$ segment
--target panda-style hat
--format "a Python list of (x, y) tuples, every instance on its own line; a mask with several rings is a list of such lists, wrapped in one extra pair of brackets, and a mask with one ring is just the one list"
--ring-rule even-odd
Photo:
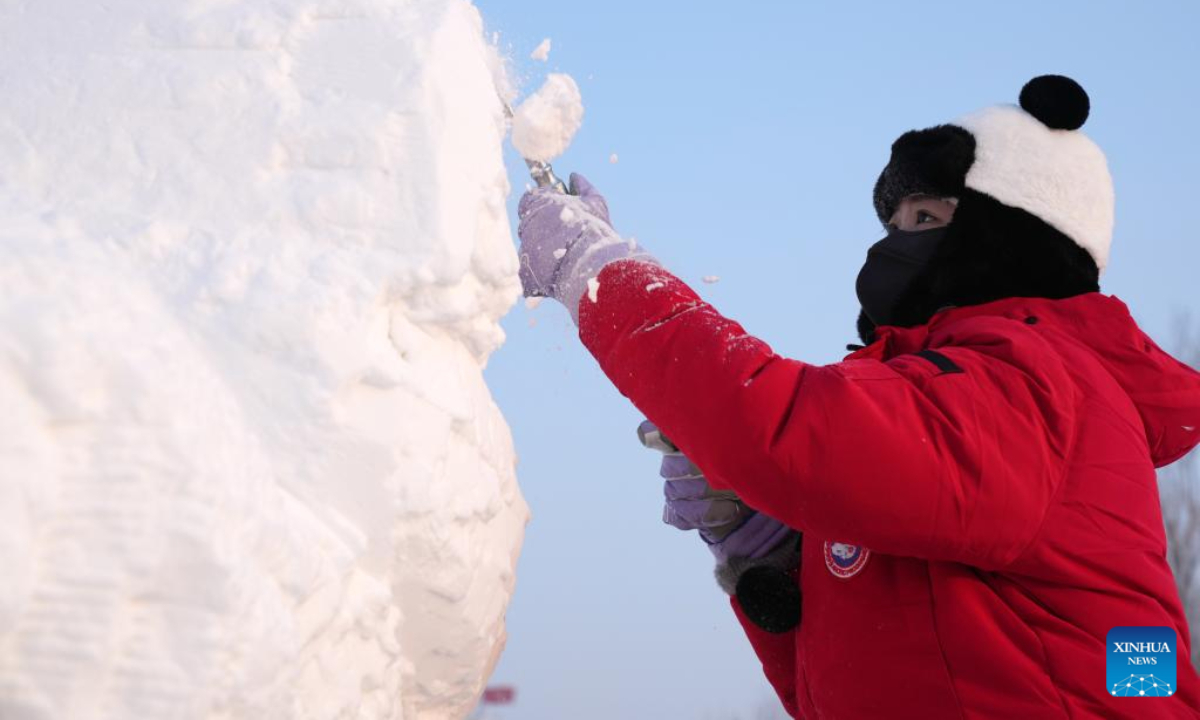
[[(976, 193), (1044, 223), (1053, 238), (1065, 237), (1088, 253), (1100, 273), (1107, 264), (1114, 220), (1114, 192), (1105, 157), (1097, 145), (1079, 131), (1089, 115), (1090, 105), (1086, 91), (1072, 79), (1055, 75), (1043, 75), (1028, 82), (1019, 95), (1020, 104), (989, 107), (946, 125), (905, 133), (893, 144), (891, 158), (874, 187), (874, 205), (880, 220), (886, 224), (903, 198), (916, 193), (959, 198)], [(960, 204), (951, 225), (979, 224), (984, 218), (959, 217), (977, 211), (981, 203), (969, 203), (970, 207)], [(1021, 223), (1024, 242), (1029, 240), (1030, 222)]]

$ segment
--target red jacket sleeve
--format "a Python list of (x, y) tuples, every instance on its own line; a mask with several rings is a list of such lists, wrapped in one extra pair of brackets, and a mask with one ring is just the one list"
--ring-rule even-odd
[[(908, 354), (889, 361), (853, 360), (822, 367), (784, 358), (702, 301), (687, 285), (656, 265), (626, 260), (604, 267), (596, 300), (580, 299), (580, 336), (611, 381), (700, 467), (714, 487), (735, 490), (747, 503), (804, 532), (863, 545), (883, 553), (962, 562), (993, 570), (1014, 561), (1034, 539), (1063, 475), (1072, 432), (1077, 389), (1059, 359), (1034, 330), (1015, 320), (996, 317), (976, 318), (970, 332), (937, 350), (962, 372), (949, 372), (923, 357)], [(797, 325), (802, 324), (804, 309), (797, 308)]]

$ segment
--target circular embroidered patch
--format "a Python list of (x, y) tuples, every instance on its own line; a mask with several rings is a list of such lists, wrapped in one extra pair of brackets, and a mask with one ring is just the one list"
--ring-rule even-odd
[(870, 556), (870, 551), (860, 546), (837, 542), (828, 542), (824, 542), (824, 556), (827, 567), (834, 576), (843, 579), (848, 579), (858, 574), (865, 566)]

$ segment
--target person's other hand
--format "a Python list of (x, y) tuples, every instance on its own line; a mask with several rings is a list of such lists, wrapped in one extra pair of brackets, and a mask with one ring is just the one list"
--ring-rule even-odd
[[(792, 532), (788, 527), (776, 520), (749, 507), (732, 492), (716, 490), (709, 485), (702, 472), (681, 452), (666, 452), (660, 467), (660, 476), (664, 478), (664, 495), (666, 500), (663, 512), (663, 522), (683, 530), (696, 530), (721, 564), (733, 557), (756, 559), (767, 554)], [(645, 435), (656, 427), (646, 420), (639, 430), (639, 435)]]

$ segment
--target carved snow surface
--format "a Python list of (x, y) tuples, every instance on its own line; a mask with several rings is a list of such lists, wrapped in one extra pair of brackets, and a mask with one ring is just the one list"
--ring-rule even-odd
[(458, 718), (468, 713), (498, 657), (527, 510), (516, 484), (511, 436), (482, 379), (482, 366), (504, 338), (497, 322), (519, 295), (501, 149), (505, 127), (479, 14), (467, 0), (18, 0), (0, 3), (0, 567), (0, 719)]

